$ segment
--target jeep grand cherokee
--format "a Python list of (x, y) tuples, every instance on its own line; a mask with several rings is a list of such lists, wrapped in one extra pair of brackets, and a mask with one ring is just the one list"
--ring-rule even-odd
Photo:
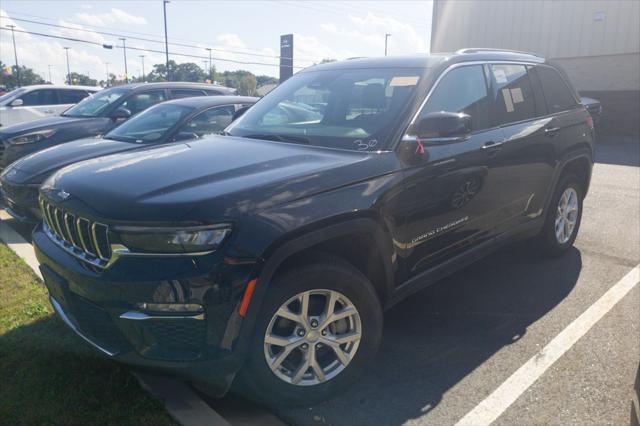
[(54, 308), (72, 330), (103, 354), (130, 365), (157, 368), (208, 385), (211, 392), (224, 393), (234, 381), (252, 397), (274, 404), (306, 404), (324, 400), (354, 381), (381, 341), (383, 310), (419, 289), (481, 258), (497, 247), (516, 238), (535, 238), (546, 252), (559, 256), (573, 244), (580, 225), (583, 199), (588, 190), (593, 160), (593, 130), (591, 118), (562, 72), (538, 55), (468, 48), (453, 54), (352, 60), (309, 67), (278, 86), (212, 142), (206, 139), (172, 144), (140, 154), (119, 154), (78, 163), (58, 172), (42, 185), (40, 202), (44, 220), (32, 237)]

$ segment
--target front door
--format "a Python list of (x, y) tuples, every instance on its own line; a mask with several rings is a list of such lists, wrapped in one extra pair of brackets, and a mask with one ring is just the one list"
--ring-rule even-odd
[(404, 240), (397, 244), (405, 280), (410, 278), (448, 258), (471, 248), (493, 236), (496, 214), (502, 207), (499, 183), (494, 172), (493, 163), (499, 158), (503, 135), (501, 129), (490, 126), (489, 106), (490, 100), (485, 70), (482, 65), (468, 65), (451, 69), (437, 84), (420, 114), (418, 121), (427, 114), (440, 111), (462, 112), (471, 116), (472, 132), (468, 137), (451, 142), (435, 141), (423, 141), (427, 159), (424, 164), (406, 169), (405, 186), (402, 205), (406, 206)]

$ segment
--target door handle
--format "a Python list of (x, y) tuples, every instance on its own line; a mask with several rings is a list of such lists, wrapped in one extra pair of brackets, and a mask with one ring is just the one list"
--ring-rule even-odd
[(481, 148), (484, 150), (495, 150), (500, 149), (504, 142), (500, 142), (490, 141), (485, 143)]
[(55, 111), (51, 109), (47, 109), (43, 111), (45, 114), (53, 114)]
[(547, 136), (551, 137), (555, 136), (560, 129), (559, 127), (552, 127), (548, 128), (545, 128), (544, 131)]

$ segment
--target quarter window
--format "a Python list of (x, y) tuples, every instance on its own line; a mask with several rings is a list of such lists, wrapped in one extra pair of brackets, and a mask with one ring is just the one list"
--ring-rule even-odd
[(535, 68), (542, 85), (544, 94), (549, 112), (552, 113), (564, 111), (575, 107), (577, 104), (576, 100), (571, 91), (557, 71), (549, 67), (543, 66), (539, 66)]
[(199, 90), (179, 89), (172, 89), (171, 94), (172, 92), (172, 98), (175, 99), (191, 97), (204, 96), (205, 94), (204, 92)]
[(471, 117), (473, 131), (489, 128), (489, 99), (484, 71), (482, 65), (473, 65), (456, 68), (447, 73), (440, 81), (430, 96), (428, 101), (421, 113), (422, 118), (429, 113), (442, 111), (451, 112), (461, 112), (467, 114)]
[(531, 85), (525, 65), (502, 64), (490, 66), (493, 92), (492, 124), (496, 126), (508, 123), (530, 119), (536, 117), (535, 102)]

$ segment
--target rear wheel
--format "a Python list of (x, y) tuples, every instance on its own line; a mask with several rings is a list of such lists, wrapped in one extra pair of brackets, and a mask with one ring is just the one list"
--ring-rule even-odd
[(268, 295), (256, 325), (256, 330), (246, 365), (242, 375), (251, 397), (275, 405), (292, 405), (313, 404), (327, 399), (353, 382), (367, 362), (372, 359), (379, 345), (382, 329), (382, 316), (380, 304), (372, 286), (360, 272), (347, 263), (337, 259), (331, 259), (294, 269), (275, 279), (270, 285)]
[(555, 256), (565, 253), (573, 244), (577, 236), (581, 220), (583, 195), (581, 187), (576, 177), (572, 175), (567, 175), (560, 180), (555, 192), (548, 211), (544, 227), (540, 235), (540, 241), (545, 253)]

